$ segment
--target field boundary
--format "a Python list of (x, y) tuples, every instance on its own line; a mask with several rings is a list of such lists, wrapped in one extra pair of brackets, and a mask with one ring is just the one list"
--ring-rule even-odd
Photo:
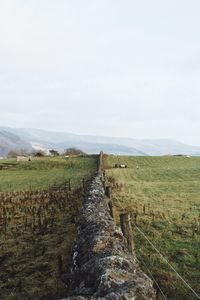
[(152, 281), (140, 268), (135, 254), (131, 255), (122, 232), (115, 224), (110, 212), (110, 208), (108, 204), (108, 199), (105, 194), (103, 160), (103, 153), (101, 152), (99, 156), (99, 162), (98, 171), (91, 183), (89, 187), (88, 192), (85, 198), (84, 204), (77, 223), (77, 235), (74, 249), (72, 265), (70, 277), (71, 295), (66, 300), (101, 299), (135, 299), (152, 300), (156, 299), (156, 294)]

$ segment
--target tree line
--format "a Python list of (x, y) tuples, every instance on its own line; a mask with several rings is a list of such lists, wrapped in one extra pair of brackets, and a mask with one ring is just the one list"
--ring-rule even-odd
[(63, 152), (59, 152), (59, 151), (55, 149), (46, 150), (35, 150), (31, 152), (26, 151), (28, 150), (20, 149), (14, 149), (9, 151), (7, 155), (8, 158), (15, 158), (18, 156), (32, 156), (37, 157), (54, 156), (52, 157), (61, 156), (70, 156), (85, 155), (87, 154), (80, 149), (73, 147), (65, 149)]

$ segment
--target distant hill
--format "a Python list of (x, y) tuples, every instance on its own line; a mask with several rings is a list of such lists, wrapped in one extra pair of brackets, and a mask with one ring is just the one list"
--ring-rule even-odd
[[(122, 138), (86, 135), (81, 135), (64, 132), (56, 132), (38, 129), (18, 128), (0, 127), (1, 136), (4, 132), (4, 137), (0, 141), (0, 153), (6, 153), (6, 149), (16, 145), (18, 147), (31, 147), (39, 149), (48, 149), (53, 148), (62, 151), (66, 148), (73, 147), (77, 147), (88, 153), (98, 153), (101, 149), (110, 154), (137, 155), (173, 155), (177, 154), (194, 155), (200, 155), (200, 147), (192, 146), (174, 140), (166, 139), (142, 139)], [(5, 146), (6, 136), (7, 134), (7, 142), (10, 137), (9, 147)]]
[(5, 131), (0, 129), (0, 156), (6, 156), (10, 150), (19, 150), (31, 151), (32, 149), (32, 147), (30, 143), (21, 139), (20, 137), (8, 131)]
[[(111, 154), (128, 155), (134, 155), (139, 156), (147, 155), (147, 154), (134, 148), (129, 147), (122, 145), (113, 144), (99, 143), (93, 143), (81, 142), (75, 141), (77, 142), (73, 142), (73, 146), (74, 146), (81, 149), (82, 150), (86, 153), (98, 153), (103, 149), (104, 152), (107, 153)], [(63, 142), (65, 143), (60, 143), (57, 145), (61, 148), (69, 148), (71, 144), (71, 142)]]

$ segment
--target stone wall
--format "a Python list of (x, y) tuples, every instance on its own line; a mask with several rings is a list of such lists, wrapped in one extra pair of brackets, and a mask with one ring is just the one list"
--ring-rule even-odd
[(135, 255), (130, 255), (125, 242), (125, 239), (120, 228), (116, 227), (112, 217), (110, 215), (107, 198), (105, 195), (104, 187), (102, 182), (103, 174), (101, 159), (100, 162), (99, 172), (93, 180), (89, 188), (82, 211), (79, 217), (77, 231), (77, 235), (73, 258), (71, 273), (71, 291), (72, 295), (65, 299), (69, 300), (98, 299), (129, 300), (150, 300), (156, 299), (155, 291), (152, 282), (147, 275), (143, 273), (139, 266), (138, 261)]

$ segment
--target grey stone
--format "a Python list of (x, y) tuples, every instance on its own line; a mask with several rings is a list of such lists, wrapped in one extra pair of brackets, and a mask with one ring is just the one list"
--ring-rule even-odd
[(153, 287), (153, 283), (149, 277), (145, 274), (141, 270), (136, 256), (129, 253), (121, 230), (115, 225), (113, 220), (110, 215), (106, 197), (102, 181), (102, 174), (100, 171), (92, 182), (88, 194), (85, 198), (84, 205), (78, 220), (76, 244), (74, 248), (74, 253), (71, 271), (71, 289), (72, 295), (64, 300), (82, 300), (86, 299), (91, 300), (105, 299), (109, 300), (152, 300), (156, 299), (156, 293)]

